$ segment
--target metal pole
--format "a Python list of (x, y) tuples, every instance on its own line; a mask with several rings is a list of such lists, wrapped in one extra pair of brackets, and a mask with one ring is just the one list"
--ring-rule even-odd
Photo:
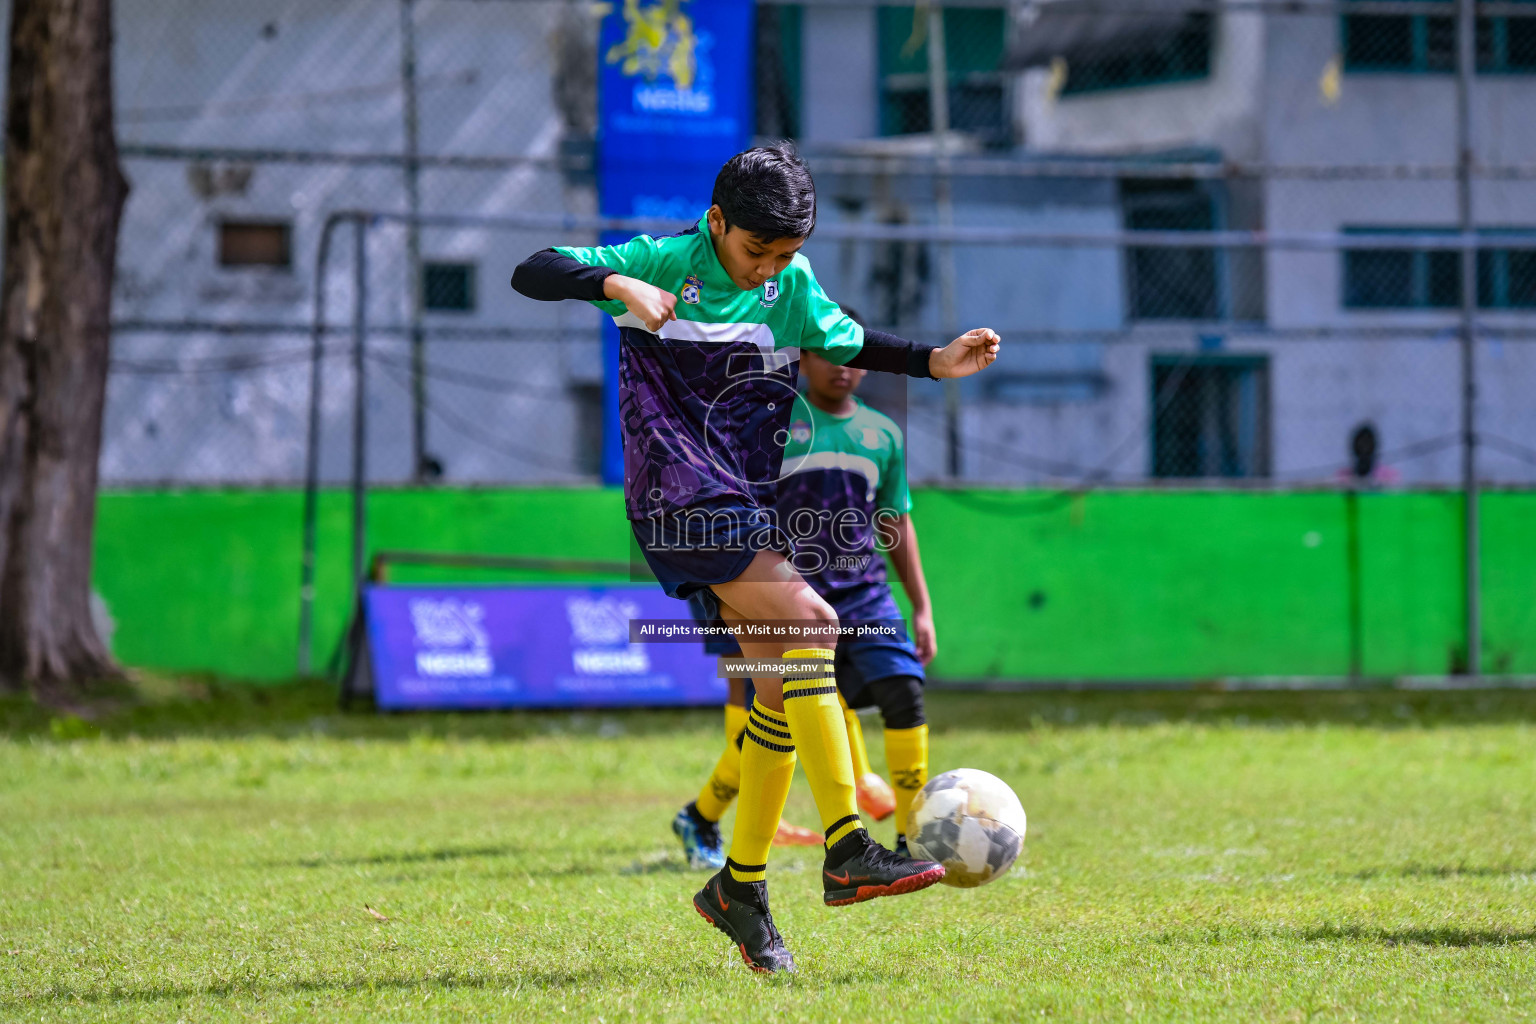
[[(951, 168), (948, 151), (949, 115), (947, 58), (943, 19), (944, 7), (930, 3), (927, 14), (927, 42), (930, 102), (930, 124), (935, 143), (936, 158), (934, 188), (937, 219), (942, 230), (949, 231), (955, 226)], [(950, 338), (959, 332), (956, 302), (957, 276), (953, 244), (945, 241), (938, 246), (939, 282), (942, 328)], [(957, 479), (962, 473), (959, 421), (959, 391), (957, 381), (947, 379), (944, 383), (946, 439), (946, 467), (949, 478)]]
[(367, 219), (360, 217), (356, 220), (354, 262), (353, 360), (354, 390), (352, 493), (353, 530), (352, 561), (354, 587), (353, 608), (359, 607), (366, 574), (366, 368), (365, 364), (367, 283), (366, 251)]
[(303, 510), (300, 605), (297, 662), (297, 674), (307, 678), (313, 666), (313, 615), (319, 475), (319, 454), (323, 375), (322, 368), (324, 339), (326, 332), (325, 291), (325, 274), (333, 232), (340, 219), (332, 214), (323, 223), (314, 274), (313, 320), (311, 330), (311, 374), (306, 446), (305, 487)]
[(1346, 554), (1349, 648), (1349, 679), (1358, 683), (1363, 677), (1363, 605), (1359, 498), (1360, 480), (1356, 478), (1351, 480), (1344, 494), (1346, 525)]
[(1457, 123), (1457, 181), (1458, 221), (1462, 239), (1460, 273), (1462, 293), (1460, 335), (1462, 382), (1462, 481), (1464, 500), (1464, 584), (1466, 675), (1476, 679), (1481, 673), (1479, 512), (1476, 443), (1476, 405), (1477, 401), (1475, 317), (1477, 301), (1476, 246), (1472, 186), (1474, 160), (1471, 100), (1474, 87), (1475, 61), (1475, 0), (1458, 0)]
[(418, 481), (423, 480), (426, 457), (426, 382), (423, 322), (423, 289), (419, 215), (420, 211), (419, 176), (420, 165), (415, 38), (415, 0), (400, 0), (401, 63), (404, 127), (404, 155), (403, 168), (407, 210), (406, 235), (412, 390), (412, 475)]

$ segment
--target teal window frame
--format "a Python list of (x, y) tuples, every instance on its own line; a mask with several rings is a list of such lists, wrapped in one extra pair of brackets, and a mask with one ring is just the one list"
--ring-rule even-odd
[[(1520, 248), (1479, 248), (1477, 258), (1478, 308), (1489, 310), (1523, 310), (1536, 309), (1536, 247)], [(1523, 228), (1484, 229), (1480, 234), (1491, 238), (1516, 233), (1528, 235), (1536, 232)]]
[[(1340, 16), (1340, 48), (1345, 72), (1355, 74), (1453, 74), (1456, 62), (1456, 19), (1450, 16), (1410, 15), (1346, 15)], [(1477, 17), (1476, 22), (1475, 64), (1477, 74), (1536, 75), (1536, 8), (1530, 16)], [(1409, 54), (1407, 61), (1373, 60), (1354, 55), (1352, 44), (1356, 35), (1401, 26), (1405, 22), (1408, 30)], [(1536, 4), (1536, 0), (1512, 0), (1512, 2)]]
[[(952, 129), (980, 131), (1002, 139), (1012, 131), (1008, 99), (1008, 77), (1001, 69), (1006, 47), (1007, 10), (1001, 7), (945, 7), (943, 13)], [(880, 135), (887, 137), (922, 133), (930, 128), (908, 128), (905, 107), (920, 98), (924, 124), (928, 107), (929, 82), (926, 33), (922, 44), (907, 54), (903, 47), (912, 34), (915, 7), (881, 5), (876, 8)], [(966, 90), (997, 93), (998, 120), (984, 130), (964, 123), (963, 112), (973, 102), (965, 99)]]
[[(1462, 302), (1460, 252), (1456, 249), (1346, 249), (1342, 252), (1341, 306), (1347, 311), (1404, 311), (1451, 310), (1459, 308)], [(1515, 310), (1536, 309), (1536, 248), (1479, 247), (1476, 257), (1477, 307), (1486, 310)], [(1357, 274), (1381, 272), (1381, 260), (1396, 259), (1406, 267), (1406, 302), (1361, 302), (1358, 298), (1367, 286), (1351, 279)], [(1344, 227), (1343, 234), (1455, 235), (1454, 229), (1438, 228), (1364, 227)], [(1479, 235), (1490, 239), (1509, 234), (1532, 234), (1531, 228), (1492, 228), (1479, 230)], [(1373, 259), (1379, 262), (1375, 270), (1366, 271), (1366, 262)], [(1436, 293), (1437, 280), (1444, 280), (1443, 291)]]
[(1159, 46), (1110, 55), (1094, 55), (1067, 61), (1067, 76), (1061, 90), (1063, 96), (1077, 95), (1206, 80), (1211, 77), (1215, 42), (1215, 20), (1209, 13), (1195, 13), (1190, 16), (1188, 27), (1166, 40)]
[[(1481, 74), (1536, 74), (1536, 10), (1530, 17), (1503, 16), (1477, 19), (1476, 34), (1477, 71)], [(1512, 2), (1536, 2), (1536, 0), (1512, 0)]]
[[(1228, 319), (1229, 285), (1226, 250), (1212, 247), (1173, 248), (1126, 245), (1124, 259), (1126, 318), (1131, 321), (1223, 321)], [(1219, 231), (1226, 225), (1223, 197), (1206, 182), (1192, 179), (1122, 180), (1119, 206), (1125, 231)], [(1155, 281), (1175, 270), (1200, 279), (1190, 283), (1204, 293), (1202, 309), (1161, 307), (1149, 298), (1157, 292)], [(1184, 294), (1195, 302), (1201, 299), (1198, 291), (1186, 290)], [(1167, 265), (1174, 259), (1183, 261), (1176, 269)], [(1185, 215), (1178, 212), (1182, 203)]]
[[(477, 305), (477, 265), (469, 261), (444, 259), (423, 260), (421, 267), (422, 310), (431, 313), (465, 314), (475, 312)], [(434, 294), (442, 290), (433, 288), (432, 275), (441, 273), (463, 274), (464, 304), (446, 304), (440, 301), (434, 302)]]
[[(1149, 476), (1160, 479), (1264, 479), (1272, 476), (1272, 417), (1270, 357), (1266, 354), (1153, 353), (1149, 367), (1150, 402)], [(1197, 406), (1198, 420), (1191, 416), (1190, 403)], [(1192, 462), (1199, 464), (1190, 471), (1180, 472)]]

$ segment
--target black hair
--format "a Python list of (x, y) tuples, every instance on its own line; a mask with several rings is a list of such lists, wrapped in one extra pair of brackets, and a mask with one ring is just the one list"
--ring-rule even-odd
[(722, 210), (726, 227), (739, 227), (767, 242), (788, 238), (806, 238), (814, 231), (816, 219), (815, 187), (809, 171), (790, 142), (779, 142), (772, 145), (750, 149), (737, 154), (724, 164), (715, 180), (711, 202)]
[(866, 325), (864, 320), (858, 312), (853, 308), (845, 304), (840, 303), (839, 307), (842, 313), (850, 319), (862, 327)]

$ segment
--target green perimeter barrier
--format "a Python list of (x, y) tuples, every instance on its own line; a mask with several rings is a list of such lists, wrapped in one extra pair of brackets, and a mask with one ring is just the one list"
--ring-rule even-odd
[[(1349, 670), (1351, 633), (1347, 498), (1336, 492), (1106, 490), (1066, 499), (1052, 492), (918, 489), (914, 514), (934, 601), (940, 650), (931, 672), (947, 680), (1183, 680), (1235, 676), (1340, 676)], [(100, 496), (95, 558), (95, 582), (117, 624), (112, 649), (126, 665), (272, 681), (292, 678), (296, 665), (301, 490), (110, 490)], [(1358, 496), (1359, 651), (1366, 676), (1438, 675), (1462, 665), (1461, 500), (1455, 492), (1368, 492)], [(514, 489), (392, 489), (372, 492), (368, 508), (371, 547), (625, 561), (631, 539), (617, 490), (583, 487)], [(1536, 674), (1536, 492), (1492, 491), (1482, 497), (1484, 664), (1489, 673)], [(350, 496), (340, 488), (320, 494), (315, 620), (317, 662), (323, 665), (339, 640), (349, 610)], [(400, 567), (392, 580), (551, 579), (537, 574)]]

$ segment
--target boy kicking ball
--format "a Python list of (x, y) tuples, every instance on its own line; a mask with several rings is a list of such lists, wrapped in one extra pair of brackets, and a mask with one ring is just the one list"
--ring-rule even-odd
[(726, 865), (694, 898), (695, 907), (735, 943), (749, 967), (762, 972), (794, 969), (794, 962), (771, 918), (766, 880), (767, 857), (783, 809), (797, 753), (815, 799), (825, 836), (824, 903), (840, 905), (927, 888), (943, 877), (942, 865), (899, 857), (870, 839), (856, 807), (852, 761), (833, 675), (837, 615), (787, 560), (793, 545), (772, 519), (800, 352), (815, 351), (835, 364), (936, 378), (962, 377), (979, 372), (996, 360), (1000, 341), (990, 329), (974, 330), (937, 349), (859, 327), (823, 293), (800, 249), (816, 225), (816, 199), (810, 174), (791, 148), (783, 146), (747, 150), (728, 161), (716, 179), (711, 207), (694, 228), (669, 238), (638, 237), (620, 246), (543, 250), (517, 267), (512, 286), (532, 299), (592, 301), (620, 325), (620, 413), (624, 437), (626, 512), (646, 561), (669, 595), (685, 600), (696, 592), (727, 623), (795, 622), (826, 638), (813, 643), (758, 638), (740, 643), (747, 658), (786, 658), (798, 671), (758, 678), (743, 745), (738, 815)]
[[(698, 796), (677, 812), (671, 828), (682, 844), (684, 855), (690, 867), (717, 870), (726, 864), (719, 823), (740, 790), (741, 753), (754, 689), (749, 678), (729, 678), (728, 698), (724, 708), (726, 745)], [(872, 770), (857, 713), (844, 704), (844, 716), (854, 768), (858, 809), (878, 822), (887, 819), (896, 810), (897, 800), (889, 784)], [(814, 846), (822, 844), (822, 834), (780, 819), (773, 842), (775, 846)], [(703, 644), (706, 654), (728, 657), (741, 657), (741, 649), (730, 636), (710, 636)], [(695, 620), (701, 624), (709, 623), (702, 603), (696, 595), (688, 601)]]

